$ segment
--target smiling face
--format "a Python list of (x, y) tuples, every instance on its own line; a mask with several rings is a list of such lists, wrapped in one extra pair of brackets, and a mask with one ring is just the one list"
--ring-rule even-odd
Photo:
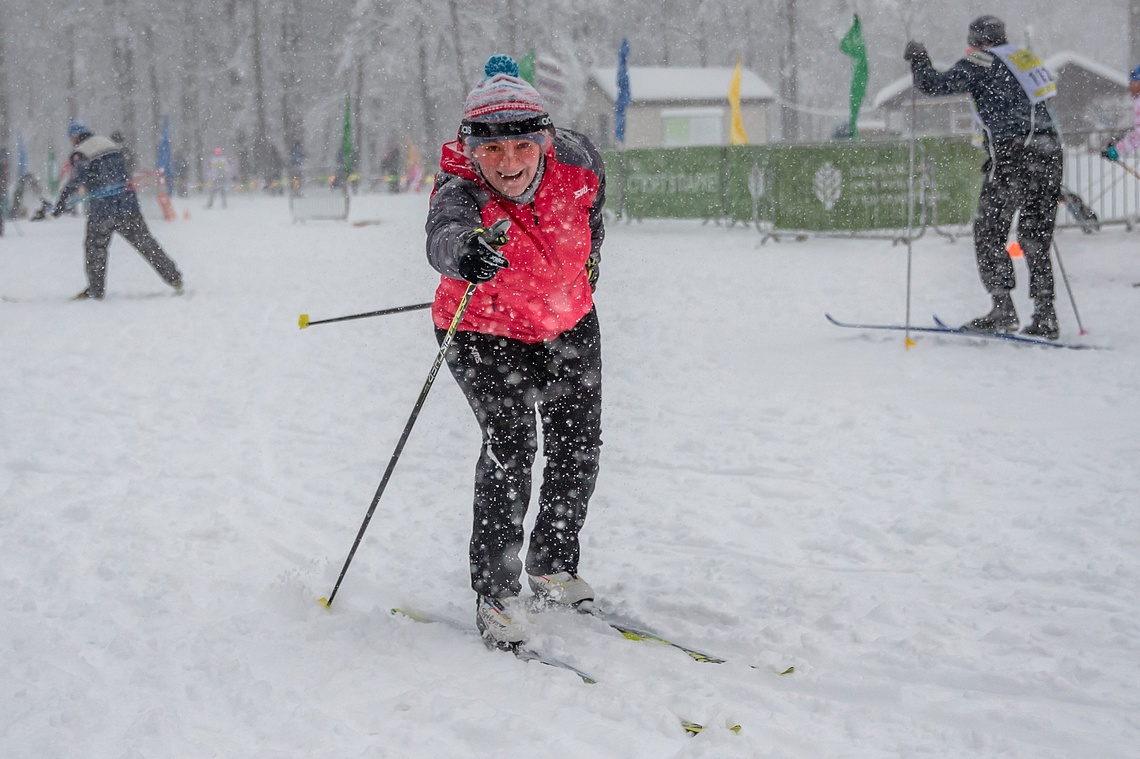
[(507, 139), (483, 143), (473, 149), (471, 155), (477, 163), (483, 176), (494, 189), (507, 196), (516, 197), (523, 194), (536, 175), (542, 152), (542, 145), (530, 139)]

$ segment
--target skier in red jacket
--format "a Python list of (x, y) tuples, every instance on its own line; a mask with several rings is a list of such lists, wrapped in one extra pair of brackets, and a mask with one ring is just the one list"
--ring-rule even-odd
[[(444, 145), (426, 226), (428, 262), (442, 275), (432, 310), (437, 336), (441, 342), (469, 282), (478, 284), (445, 359), (481, 426), (483, 440), (475, 478), (473, 535), (470, 544), (471, 581), (477, 596), (476, 621), (488, 645), (509, 648), (526, 639), (530, 623), (520, 598), (524, 523), (531, 492), (532, 468), (537, 450), (537, 419), (541, 418), (545, 461), (536, 523), (530, 535), (525, 565), (529, 586), (539, 601), (574, 606), (593, 603), (594, 590), (578, 575), (579, 535), (598, 474), (601, 408), (601, 355), (599, 326), (593, 300), (603, 239), (604, 169), (599, 153), (584, 135), (554, 127), (537, 91), (519, 76), (517, 65), (509, 56), (497, 55), (487, 61), (485, 78), (468, 95), (458, 139)], [(488, 228), (509, 219), (508, 233), (489, 238)]]

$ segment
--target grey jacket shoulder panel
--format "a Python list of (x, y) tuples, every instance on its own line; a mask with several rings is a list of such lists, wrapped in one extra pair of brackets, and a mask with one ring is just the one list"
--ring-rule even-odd
[(448, 277), (462, 279), (457, 269), (460, 246), (468, 232), (482, 225), (482, 209), (490, 198), (487, 190), (475, 182), (440, 170), (435, 177), (435, 190), (431, 199), (425, 228), (427, 232), (427, 255), (429, 263), (435, 270)]

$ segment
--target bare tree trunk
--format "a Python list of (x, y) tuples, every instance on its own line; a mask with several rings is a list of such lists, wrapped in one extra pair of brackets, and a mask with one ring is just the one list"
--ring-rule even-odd
[[(75, 28), (72, 24), (66, 27), (65, 38), (68, 54), (66, 105), (69, 121), (75, 120), (78, 116), (77, 87), (76, 73), (77, 65), (77, 53), (75, 39)], [(4, 68), (0, 62), (0, 69)]]
[(354, 168), (358, 175), (362, 174), (363, 162), (363, 154), (362, 149), (363, 141), (364, 121), (362, 117), (362, 111), (364, 80), (364, 59), (362, 55), (357, 57), (355, 99), (353, 105), (353, 119), (356, 127), (353, 133), (353, 148), (355, 152)]
[(111, 45), (113, 73), (120, 101), (121, 115), (121, 131), (126, 145), (133, 153), (136, 148), (137, 130), (134, 95), (136, 88), (132, 41), (130, 37), (130, 24), (126, 0), (106, 0), (106, 6), (113, 27)]
[[(517, 17), (516, 0), (507, 0), (507, 22), (505, 30), (506, 34), (506, 39), (513, 40), (519, 39)], [(519, 50), (523, 49), (527, 45), (523, 45)]]
[(159, 81), (158, 77), (153, 27), (146, 25), (143, 29), (143, 36), (148, 62), (148, 74), (151, 92), (151, 135), (154, 139), (156, 147), (160, 138), (162, 122), (162, 112)]
[(456, 63), (458, 76), (456, 80), (460, 87), (460, 99), (464, 97), (470, 89), (468, 82), (466, 64), (461, 41), (461, 29), (456, 0), (448, 0), (449, 11), (451, 18), (451, 34), (456, 56)]
[(781, 52), (780, 69), (780, 81), (781, 97), (784, 102), (782, 109), (782, 129), (784, 141), (793, 142), (799, 140), (799, 115), (796, 109), (798, 94), (798, 74), (796, 42), (796, 15), (795, 0), (785, 0), (785, 10), (784, 19), (786, 23), (785, 46)]
[(436, 107), (430, 92), (430, 75), (431, 61), (429, 55), (427, 35), (423, 20), (420, 19), (418, 27), (418, 57), (419, 89), (421, 96), (421, 103), (423, 122), (424, 138), (433, 150), (438, 141), (437, 136)]
[(1129, 5), (1129, 19), (1128, 23), (1129, 37), (1129, 63), (1134, 66), (1140, 59), (1140, 0), (1130, 0)]
[(270, 164), (270, 150), (265, 105), (263, 66), (261, 47), (262, 36), (260, 18), (261, 0), (252, 0), (252, 30), (254, 89), (254, 100), (255, 122), (253, 140), (253, 174), (260, 178), (265, 177)]
[[(203, 122), (198, 106), (201, 82), (200, 59), (202, 49), (200, 43), (201, 27), (190, 3), (185, 3), (183, 13), (182, 45), (183, 53), (180, 102), (180, 129), (175, 130), (181, 156), (189, 167), (193, 165), (197, 183), (202, 184), (203, 179), (202, 144)], [(188, 188), (190, 184), (190, 176), (181, 178)]]
[(291, 156), (295, 146), (304, 143), (304, 127), (299, 99), (299, 52), (301, 37), (301, 13), (300, 0), (289, 0), (283, 12), (281, 50), (283, 63), (282, 72), (282, 120), (286, 152)]
[(4, 198), (0, 205), (0, 237), (4, 233), (4, 214), (7, 210), (7, 191), (10, 169), (10, 156), (8, 150), (11, 137), (10, 104), (8, 89), (4, 30), (0, 28), (0, 197)]

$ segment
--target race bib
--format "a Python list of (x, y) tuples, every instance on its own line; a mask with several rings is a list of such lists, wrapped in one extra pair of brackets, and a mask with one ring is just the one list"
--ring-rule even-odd
[(1028, 97), (1031, 103), (1036, 104), (1044, 101), (1056, 95), (1056, 83), (1051, 74), (1038, 57), (1029, 50), (1016, 48), (1012, 45), (1007, 44), (988, 48), (988, 52), (997, 56), (1004, 62), (1013, 74)]

